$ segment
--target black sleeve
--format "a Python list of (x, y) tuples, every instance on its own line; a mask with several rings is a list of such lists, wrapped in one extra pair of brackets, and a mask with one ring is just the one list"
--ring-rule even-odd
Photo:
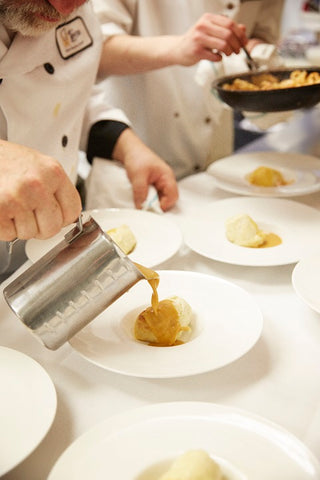
[(122, 132), (127, 128), (129, 128), (127, 124), (119, 121), (109, 120), (103, 120), (96, 123), (91, 127), (89, 135), (87, 150), (87, 158), (90, 164), (93, 162), (94, 157), (98, 157), (110, 159), (112, 156), (113, 150), (117, 140)]

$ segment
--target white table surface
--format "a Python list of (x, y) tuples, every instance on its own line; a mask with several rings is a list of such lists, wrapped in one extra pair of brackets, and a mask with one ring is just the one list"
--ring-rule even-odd
[[(260, 415), (279, 424), (294, 434), (308, 446), (320, 460), (320, 315), (313, 311), (295, 294), (291, 282), (291, 276), (294, 265), (274, 267), (243, 267), (220, 263), (200, 256), (183, 245), (178, 253), (170, 260), (160, 265), (157, 269), (189, 270), (212, 274), (231, 281), (245, 289), (253, 295), (263, 314), (264, 322), (262, 336), (253, 348), (244, 356), (230, 365), (212, 372), (190, 377), (174, 379), (149, 379), (129, 377), (104, 370), (90, 363), (81, 357), (67, 344), (56, 351), (47, 350), (22, 326), (0, 296), (0, 344), (21, 351), (39, 362), (46, 370), (54, 383), (57, 392), (58, 402), (56, 417), (48, 434), (32, 454), (18, 466), (4, 476), (2, 480), (44, 480), (61, 453), (77, 438), (93, 426), (110, 416), (136, 407), (159, 402), (182, 401), (203, 401), (238, 407)], [(214, 187), (211, 177), (204, 172), (180, 181), (180, 200), (174, 210), (167, 214), (178, 222), (182, 215), (210, 201), (233, 196)], [(320, 209), (320, 193), (295, 199)]]

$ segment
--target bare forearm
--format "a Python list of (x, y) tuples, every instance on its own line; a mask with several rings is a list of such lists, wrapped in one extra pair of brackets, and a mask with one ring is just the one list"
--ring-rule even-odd
[(192, 66), (201, 60), (220, 61), (222, 57), (221, 54), (229, 55), (240, 52), (241, 46), (246, 44), (247, 40), (244, 26), (236, 23), (224, 16), (205, 13), (189, 30), (182, 35), (165, 35), (158, 37), (143, 37), (128, 35), (118, 35), (111, 37), (105, 41), (100, 65), (99, 76), (141, 73), (173, 65)]
[(106, 40), (104, 44), (99, 70), (99, 76), (102, 77), (109, 75), (120, 75), (142, 73), (172, 65), (178, 61), (174, 54), (174, 47), (177, 42), (178, 37), (172, 36), (150, 37), (143, 37), (124, 35), (116, 35)]

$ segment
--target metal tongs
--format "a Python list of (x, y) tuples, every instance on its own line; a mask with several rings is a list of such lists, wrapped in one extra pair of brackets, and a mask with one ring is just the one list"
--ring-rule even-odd
[(245, 53), (247, 57), (247, 62), (248, 66), (251, 71), (258, 71), (259, 67), (258, 63), (254, 60), (250, 54), (245, 46), (242, 46), (243, 50)]

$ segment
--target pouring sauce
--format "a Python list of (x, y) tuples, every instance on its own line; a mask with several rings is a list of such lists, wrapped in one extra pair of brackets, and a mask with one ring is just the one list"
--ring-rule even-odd
[(152, 294), (151, 301), (151, 305), (155, 313), (156, 312), (157, 312), (159, 301), (158, 292), (157, 290), (160, 280), (159, 274), (151, 269), (134, 262), (134, 264), (146, 279), (151, 287), (153, 292)]
[(180, 331), (189, 330), (189, 327), (182, 327), (179, 320), (179, 314), (170, 299), (165, 299), (159, 302), (158, 292), (157, 290), (160, 279), (158, 273), (148, 268), (135, 263), (135, 265), (144, 276), (150, 285), (152, 289), (151, 306), (149, 307), (139, 314), (135, 327), (135, 336), (139, 341), (143, 334), (143, 330), (150, 330), (157, 341), (147, 343), (151, 346), (170, 346), (182, 344), (183, 342), (176, 339)]

